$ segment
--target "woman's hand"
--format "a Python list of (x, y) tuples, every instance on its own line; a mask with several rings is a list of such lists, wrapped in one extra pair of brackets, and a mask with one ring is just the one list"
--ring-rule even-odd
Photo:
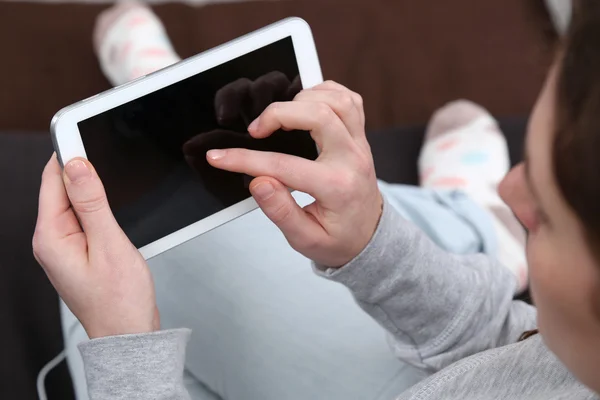
[(81, 322), (90, 338), (155, 331), (159, 329), (159, 318), (156, 306), (153, 281), (145, 260), (128, 239), (117, 223), (110, 209), (103, 186), (95, 170), (88, 161), (81, 159), (72, 160), (66, 165), (64, 175), (54, 155), (44, 169), (40, 193), (38, 218), (33, 239), (33, 253), (63, 300)]
[[(263, 211), (282, 231), (293, 248), (320, 264), (331, 267), (339, 267), (350, 261), (364, 249), (373, 236), (382, 212), (382, 198), (378, 189), (372, 157), (364, 129), (364, 112), (361, 96), (334, 82), (327, 82), (312, 89), (300, 92), (292, 102), (273, 103), (250, 125), (249, 132), (254, 138), (265, 138), (280, 129), (309, 131), (321, 150), (320, 156), (315, 162), (295, 156), (242, 149), (212, 150), (207, 153), (208, 162), (215, 167), (230, 171), (243, 173), (257, 177), (251, 184), (251, 192)], [(310, 194), (316, 201), (303, 209), (296, 204), (287, 187)]]

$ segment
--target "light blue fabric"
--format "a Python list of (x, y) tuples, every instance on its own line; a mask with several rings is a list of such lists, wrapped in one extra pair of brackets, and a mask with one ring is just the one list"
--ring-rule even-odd
[[(356, 305), (347, 290), (340, 285), (318, 278), (312, 273), (310, 261), (292, 250), (275, 226), (257, 210), (157, 257), (149, 262), (155, 281), (163, 328), (187, 327), (194, 330), (188, 347), (186, 367), (193, 399), (214, 400), (214, 396), (205, 389), (204, 385), (226, 400), (301, 400), (310, 399), (347, 400), (391, 399), (425, 377), (424, 373), (395, 359), (387, 345), (385, 332)], [(381, 182), (381, 192), (402, 215), (418, 224), (439, 246), (456, 253), (494, 252), (497, 245), (488, 214), (459, 192), (441, 192)], [(76, 325), (66, 339), (70, 365), (79, 399), (87, 399), (80, 355), (74, 346), (86, 337), (81, 327)], [(74, 317), (64, 308), (64, 327), (73, 326)], [(311, 197), (296, 192), (295, 197), (301, 205), (309, 204)]]
[(390, 184), (380, 181), (379, 186), (381, 191), (395, 209), (405, 218), (412, 221), (417, 225), (440, 247), (455, 254), (461, 254), (484, 253), (494, 257), (497, 251), (497, 239), (489, 213), (477, 205), (465, 194), (459, 191), (446, 191), (435, 190), (413, 186)]

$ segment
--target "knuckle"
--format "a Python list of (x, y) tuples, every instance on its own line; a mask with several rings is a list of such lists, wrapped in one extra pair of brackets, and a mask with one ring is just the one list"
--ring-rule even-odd
[(276, 224), (280, 224), (284, 222), (289, 219), (293, 211), (293, 208), (290, 202), (284, 202), (274, 207), (271, 213), (271, 220)]
[(346, 176), (345, 183), (347, 192), (350, 192), (355, 189), (360, 187), (360, 186), (362, 179), (361, 175), (356, 171), (352, 171), (351, 173), (348, 173), (347, 178)]
[(273, 102), (264, 110), (263, 115), (263, 116), (270, 117), (276, 116), (279, 111), (281, 107), (281, 102)]
[(32, 239), (32, 248), (33, 252), (36, 257), (36, 259), (39, 255), (42, 249), (42, 241), (41, 241), (39, 232), (36, 231), (33, 236)]
[(307, 91), (305, 90), (303, 90), (299, 92), (294, 96), (293, 101), (302, 101), (307, 95)]
[(314, 118), (318, 124), (324, 126), (329, 124), (333, 121), (334, 117), (334, 113), (332, 109), (328, 105), (324, 103), (317, 103), (315, 107), (314, 114)]
[(86, 199), (82, 199), (74, 202), (73, 206), (76, 212), (83, 214), (92, 214), (107, 208), (108, 204), (106, 199), (103, 195), (99, 194), (90, 197)]
[(42, 253), (34, 248), (32, 253), (34, 258), (39, 265), (42, 265), (43, 259), (43, 253)]
[(43, 238), (44, 234), (37, 229), (32, 238), (32, 251), (35, 258), (39, 263), (43, 259), (47, 252), (47, 241)]
[(364, 101), (363, 97), (359, 94), (358, 93), (354, 93), (354, 102), (356, 106), (360, 109), (362, 109), (364, 106)]
[(337, 96), (338, 97), (337, 101), (341, 111), (344, 113), (348, 113), (352, 111), (355, 107), (354, 101), (352, 97), (349, 93), (344, 92), (340, 92)]
[(331, 175), (329, 179), (329, 186), (335, 194), (339, 199), (344, 199), (352, 194), (352, 191), (356, 186), (357, 181), (356, 176), (352, 171), (341, 171)]

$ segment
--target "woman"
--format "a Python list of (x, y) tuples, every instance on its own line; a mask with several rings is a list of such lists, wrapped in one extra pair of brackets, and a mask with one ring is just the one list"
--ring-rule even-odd
[[(600, 278), (600, 217), (595, 208), (600, 198), (600, 187), (594, 179), (598, 168), (600, 84), (596, 74), (600, 66), (600, 46), (595, 42), (600, 21), (600, 4), (592, 0), (577, 1), (572, 25), (534, 111), (527, 139), (527, 161), (507, 175), (502, 186), (503, 197), (529, 231), (528, 254), (532, 294), (538, 309), (511, 300), (517, 282), (507, 269), (498, 268), (484, 256), (455, 256), (438, 249), (416, 227), (401, 219), (378, 190), (369, 149), (364, 134), (360, 97), (338, 86), (336, 95), (305, 91), (305, 101), (286, 103), (267, 109), (250, 129), (251, 135), (262, 138), (281, 126), (312, 131), (322, 150), (320, 161), (298, 165), (291, 161), (235, 149), (208, 153), (209, 162), (216, 167), (257, 177), (250, 188), (263, 211), (280, 228), (293, 248), (315, 261), (317, 273), (348, 286), (361, 307), (394, 335), (395, 355), (411, 363), (437, 373), (401, 395), (401, 399), (466, 399), (495, 398), (594, 399), (600, 391), (600, 301), (597, 288)], [(142, 258), (113, 221), (101, 184), (87, 161), (75, 160), (66, 166), (64, 183), (55, 158), (45, 170), (40, 199), (40, 210), (33, 251), (64, 300), (94, 340), (81, 346), (91, 399), (188, 398), (181, 380), (188, 330), (159, 331), (152, 280)], [(293, 201), (285, 186), (308, 192), (318, 201), (303, 211)], [(84, 234), (69, 207), (69, 198), (78, 214)], [(540, 335), (525, 334), (539, 326)], [(346, 99), (344, 108), (337, 100)]]

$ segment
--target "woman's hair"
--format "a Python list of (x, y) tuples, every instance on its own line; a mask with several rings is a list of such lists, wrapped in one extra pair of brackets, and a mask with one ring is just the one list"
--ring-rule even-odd
[(568, 204), (576, 214), (584, 228), (586, 239), (591, 250), (600, 264), (600, 0), (574, 0), (571, 25), (561, 44), (558, 75), (556, 88), (555, 137), (553, 152), (553, 167), (559, 189)]

